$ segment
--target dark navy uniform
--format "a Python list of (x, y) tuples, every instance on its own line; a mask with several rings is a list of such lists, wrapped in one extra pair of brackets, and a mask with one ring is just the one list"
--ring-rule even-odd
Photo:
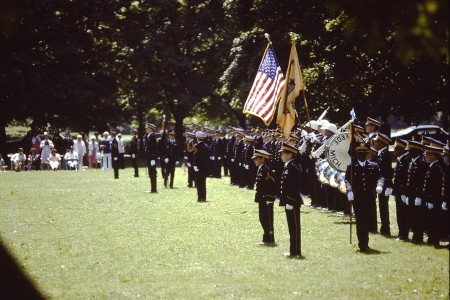
[[(169, 182), (169, 188), (173, 188), (174, 176), (175, 171), (175, 167), (178, 162), (178, 157), (177, 153), (178, 149), (178, 145), (175, 139), (168, 139), (164, 144), (165, 148), (162, 152), (163, 161), (165, 162), (165, 169), (164, 186), (167, 187), (168, 180)], [(170, 178), (170, 182), (169, 180), (169, 176)]]
[[(156, 165), (156, 161), (158, 157), (158, 145), (156, 135), (154, 132), (150, 132), (152, 133), (148, 133), (145, 137), (145, 150), (148, 167), (148, 171), (150, 178), (151, 188), (151, 192), (156, 194), (157, 190), (157, 182), (156, 178), (157, 176)], [(145, 125), (148, 126), (155, 126), (152, 128), (156, 128), (156, 126), (152, 125)]]
[(369, 161), (364, 161), (362, 167), (358, 160), (356, 160), (347, 166), (345, 178), (347, 193), (353, 192), (354, 196), (354, 201), (352, 201), (356, 219), (356, 225), (358, 241), (358, 245), (361, 251), (365, 251), (368, 249), (370, 224), (370, 213), (376, 204), (375, 201), (376, 197), (375, 192), (377, 185), (383, 186), (384, 182), (381, 173), (377, 164)]
[(425, 174), (423, 190), (423, 199), (427, 208), (425, 214), (425, 223), (426, 229), (428, 236), (427, 244), (438, 246), (440, 238), (439, 225), (439, 220), (442, 203), (442, 183), (443, 173), (441, 163), (437, 160), (430, 164)]
[(136, 135), (133, 135), (130, 142), (130, 152), (132, 163), (132, 165), (134, 169), (134, 177), (139, 177), (139, 173), (137, 161), (138, 149), (138, 139)]
[(119, 157), (118, 142), (116, 137), (114, 135), (113, 141), (112, 139), (111, 145), (112, 151), (111, 149), (112, 159), (112, 163), (114, 171), (114, 178), (117, 179), (119, 178)]
[(264, 164), (259, 166), (257, 171), (256, 178), (256, 187), (255, 202), (257, 202), (259, 207), (259, 220), (264, 232), (262, 241), (264, 244), (268, 244), (275, 243), (274, 234), (273, 220), (273, 216), (274, 202), (278, 193), (274, 176), (275, 176), (275, 172), (270, 168), (268, 164)]
[(408, 171), (408, 167), (411, 159), (406, 152), (403, 155), (397, 158), (397, 163), (394, 171), (393, 182), (393, 194), (395, 198), (396, 203), (396, 207), (397, 223), (399, 231), (398, 238), (402, 240), (407, 240), (410, 226), (408, 222), (408, 215), (407, 206), (402, 199), (402, 195), (406, 195), (407, 183)]
[[(392, 181), (393, 175), (392, 162), (387, 146), (378, 155), (375, 161), (378, 165), (381, 173), (385, 181), (384, 188), (380, 194), (378, 194), (378, 203), (380, 214), (381, 224), (380, 233), (383, 235), (390, 236), (389, 204), (388, 205), (389, 196), (385, 196), (385, 188), (392, 188)], [(375, 228), (371, 227), (370, 231), (374, 231), (378, 230), (375, 222)]]
[(195, 181), (197, 189), (198, 198), (198, 202), (206, 202), (206, 179), (209, 174), (210, 152), (209, 146), (201, 139), (203, 139), (202, 135), (197, 132), (196, 134), (198, 141), (196, 145), (196, 151), (194, 154), (194, 163), (195, 177)]

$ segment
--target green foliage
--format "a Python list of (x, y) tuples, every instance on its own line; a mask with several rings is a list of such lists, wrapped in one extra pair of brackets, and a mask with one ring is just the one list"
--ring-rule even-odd
[[(208, 203), (196, 203), (196, 189), (184, 188), (187, 180), (179, 167), (176, 171), (175, 189), (165, 189), (159, 176), (158, 194), (143, 193), (149, 189), (149, 179), (145, 175), (145, 168), (140, 168), (141, 178), (132, 178), (132, 169), (120, 170), (120, 180), (114, 180), (112, 171), (77, 171), (14, 172), (0, 173), (0, 237), (24, 270), (46, 297), (53, 299), (121, 298), (222, 299), (227, 298), (278, 299), (302, 297), (308, 299), (412, 299), (448, 299), (449, 266), (447, 250), (415, 245), (376, 235), (370, 235), (370, 246), (380, 252), (372, 255), (357, 253), (354, 234), (353, 245), (349, 244), (348, 218), (307, 207), (301, 209), (303, 260), (287, 259), (281, 255), (289, 249), (289, 239), (284, 210), (276, 205), (274, 218), (277, 247), (262, 247), (255, 244), (263, 237), (258, 219), (257, 204), (253, 202), (254, 192), (228, 186), (229, 178), (207, 180)], [(395, 203), (391, 201), (391, 224), (395, 223)]]

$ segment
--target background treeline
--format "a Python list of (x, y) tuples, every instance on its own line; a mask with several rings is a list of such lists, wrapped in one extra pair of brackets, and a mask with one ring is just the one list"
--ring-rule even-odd
[[(177, 132), (181, 135), (183, 123), (194, 121), (218, 125), (263, 125), (259, 119), (241, 113), (266, 45), (264, 33), (269, 33), (283, 71), (286, 69), (290, 46), (289, 31), (299, 35), (297, 47), (307, 89), (306, 93), (312, 118), (317, 118), (326, 107), (331, 106), (327, 118), (344, 123), (349, 117), (349, 112), (353, 106), (361, 120), (369, 114), (386, 122), (390, 115), (412, 124), (435, 118), (448, 130), (448, 0), (363, 1), (349, 0), (265, 0), (242, 1), (236, 0), (154, 0), (150, 1), (108, 0), (3, 0), (0, 5), (0, 149), (6, 139), (5, 127), (12, 123), (24, 122), (36, 130), (102, 130), (123, 124), (142, 126), (148, 119), (159, 125), (164, 113)], [(296, 103), (300, 118), (306, 119), (302, 100)]]

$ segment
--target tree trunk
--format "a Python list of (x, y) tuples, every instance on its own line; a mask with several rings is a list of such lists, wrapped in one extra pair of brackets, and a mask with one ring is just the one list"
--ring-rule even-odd
[(0, 148), (1, 154), (5, 162), (5, 163), (7, 167), (10, 163), (9, 157), (7, 155), (7, 149), (6, 130), (6, 123), (0, 121)]

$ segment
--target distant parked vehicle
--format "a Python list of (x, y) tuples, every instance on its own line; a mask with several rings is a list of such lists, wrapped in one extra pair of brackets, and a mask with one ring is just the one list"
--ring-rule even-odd
[(421, 140), (422, 136), (426, 136), (431, 137), (446, 143), (449, 138), (449, 133), (444, 130), (440, 127), (436, 125), (421, 125), (417, 126), (412, 126), (401, 130), (391, 134), (392, 139), (394, 140), (398, 138), (406, 140)]

